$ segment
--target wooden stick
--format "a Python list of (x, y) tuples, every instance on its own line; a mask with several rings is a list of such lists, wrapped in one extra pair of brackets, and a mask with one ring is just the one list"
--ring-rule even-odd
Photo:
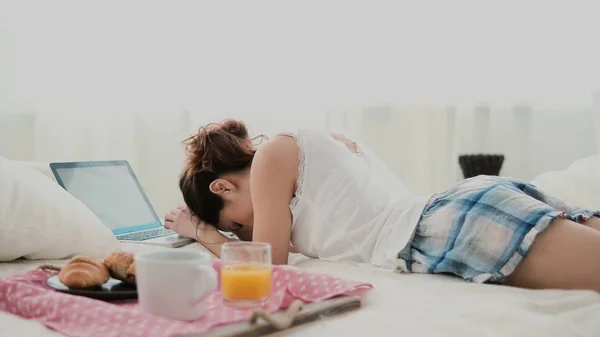
[[(290, 325), (292, 327), (311, 322), (325, 317), (337, 315), (360, 308), (361, 304), (360, 297), (356, 296), (344, 296), (321, 302), (304, 305), (296, 314)], [(216, 328), (205, 333), (199, 334), (189, 334), (181, 337), (261, 337), (281, 330), (272, 324), (263, 321), (253, 324), (249, 321), (247, 321)], [(276, 318), (287, 315), (284, 311), (283, 313), (277, 313), (273, 315)]]
[(292, 324), (295, 319), (297, 314), (302, 308), (304, 304), (301, 300), (295, 300), (290, 306), (283, 314), (275, 315), (263, 310), (255, 310), (252, 314), (250, 319), (250, 323), (254, 325), (257, 324), (259, 318), (261, 318), (268, 323), (274, 326), (277, 330), (281, 330), (289, 328)]

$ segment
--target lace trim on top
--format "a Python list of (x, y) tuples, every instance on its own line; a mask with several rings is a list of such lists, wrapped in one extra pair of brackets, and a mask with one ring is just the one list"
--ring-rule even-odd
[(296, 190), (294, 196), (290, 202), (289, 206), (293, 216), (296, 210), (302, 194), (304, 181), (306, 161), (307, 161), (307, 156), (305, 152), (305, 144), (304, 140), (296, 135), (292, 136), (296, 141), (299, 151), (298, 160), (299, 158), (298, 175), (296, 185)]

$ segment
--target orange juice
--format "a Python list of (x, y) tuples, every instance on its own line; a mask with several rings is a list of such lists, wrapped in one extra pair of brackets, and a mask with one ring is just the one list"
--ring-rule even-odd
[(222, 267), (221, 272), (221, 290), (224, 299), (230, 301), (258, 301), (266, 299), (271, 294), (271, 267), (267, 265), (254, 264), (240, 264), (238, 265), (227, 265)]

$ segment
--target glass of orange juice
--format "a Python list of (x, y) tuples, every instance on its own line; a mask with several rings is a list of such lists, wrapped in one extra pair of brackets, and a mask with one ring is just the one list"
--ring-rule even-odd
[(221, 251), (221, 290), (225, 303), (232, 306), (243, 307), (252, 307), (262, 305), (271, 294), (272, 280), (271, 257), (271, 247), (268, 243), (254, 242), (231, 242), (223, 244)]

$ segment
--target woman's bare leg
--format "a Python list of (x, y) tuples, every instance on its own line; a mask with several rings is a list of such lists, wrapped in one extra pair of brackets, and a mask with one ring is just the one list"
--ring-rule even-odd
[(593, 217), (582, 223), (585, 225), (596, 230), (600, 231), (600, 218), (596, 217)]
[[(507, 279), (506, 284), (519, 287), (537, 289), (587, 289), (600, 291), (600, 231), (579, 224), (566, 219), (558, 218), (543, 232), (538, 235), (529, 252), (523, 261)], [(598, 225), (597, 221), (591, 221), (594, 226)]]

